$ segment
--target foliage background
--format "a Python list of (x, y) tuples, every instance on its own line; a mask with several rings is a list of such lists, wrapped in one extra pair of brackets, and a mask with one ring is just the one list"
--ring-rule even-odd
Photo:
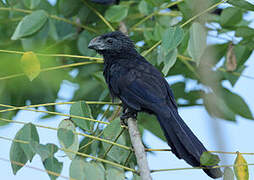
[[(22, 106), (26, 104), (35, 104), (66, 100), (98, 100), (109, 101), (110, 99), (104, 83), (101, 79), (101, 75), (102, 65), (96, 65), (81, 66), (74, 69), (67, 69), (42, 73), (34, 81), (30, 82), (26, 76), (15, 79), (1, 81), (1, 93), (5, 95), (1, 97), (0, 103), (18, 106)], [(85, 32), (81, 29), (63, 22), (49, 19), (37, 33), (24, 37), (20, 40), (14, 41), (10, 39), (18, 23), (25, 14), (21, 13), (5, 11), (1, 11), (1, 48), (2, 49), (25, 51), (30, 51), (53, 54), (57, 53), (95, 56), (94, 52), (87, 50), (87, 42), (97, 34)], [(169, 79), (171, 83), (180, 107), (190, 106), (191, 110), (198, 109), (203, 109), (195, 106), (202, 104), (202, 100), (204, 92), (203, 88), (197, 88), (197, 78), (193, 72), (178, 58), (170, 72), (165, 72), (165, 66), (169, 65), (165, 60), (169, 57), (161, 57), (165, 64), (156, 62), (161, 56), (157, 54), (157, 51), (154, 51), (146, 57), (161, 70), (164, 70), (166, 76), (174, 77)], [(99, 34), (110, 31), (105, 25), (92, 11), (88, 11), (86, 6), (80, 2), (80, 4), (68, 3), (71, 1), (59, 1), (55, 7), (50, 6), (46, 1), (41, 1), (39, 5), (33, 9), (45, 9), (47, 12), (68, 18), (75, 21), (78, 16), (81, 22), (86, 25), (94, 26), (91, 22), (97, 22), (95, 29), (99, 31)], [(165, 16), (161, 15), (155, 16), (155, 21), (148, 21), (139, 27), (148, 28), (144, 33), (138, 29), (130, 33), (132, 39), (136, 42), (144, 40), (145, 44), (139, 48), (140, 52), (150, 47), (163, 37), (163, 28), (166, 29), (172, 24), (167, 24), (167, 22), (177, 21), (173, 13), (180, 13), (172, 10), (173, 16)], [(226, 44), (216, 46), (222, 51), (211, 65), (216, 64), (227, 51), (227, 47), (234, 35), (232, 31), (236, 30), (240, 27), (247, 27), (248, 22), (240, 18), (240, 20), (232, 16), (228, 25), (224, 25), (222, 30), (217, 31), (223, 34), (220, 38), (212, 39), (213, 33), (210, 38), (211, 43), (219, 43)], [(233, 92), (237, 92), (237, 87), (242, 88), (240, 95), (244, 95), (249, 94), (252, 79), (245, 79), (244, 87), (241, 87), (240, 80), (234, 85), (232, 79), (239, 78), (229, 72), (213, 71), (209, 75), (217, 77), (216, 88), (226, 87)], [(248, 48), (242, 52), (241, 46), (238, 55), (236, 51), (237, 60), (242, 59), (238, 62), (236, 72), (240, 72), (248, 64), (247, 60), (252, 50), (252, 36), (243, 32), (241, 35), (244, 39), (234, 37), (233, 42), (239, 46), (243, 45)], [(1, 77), (4, 76), (22, 72), (19, 63), (20, 59), (20, 55), (7, 54), (1, 54)], [(213, 112), (211, 107), (209, 113), (227, 120), (235, 121), (237, 116), (238, 124), (243, 122), (239, 115), (239, 101), (236, 101), (230, 105), (230, 112), (222, 108)], [(146, 8), (138, 6), (137, 0), (132, 6), (136, 7), (136, 15), (134, 9), (129, 9), (128, 16), (123, 21), (130, 27), (141, 19), (145, 15), (147, 15), (152, 12), (151, 5)], [(54, 58), (44, 57), (39, 57), (40, 62), (42, 67), (48, 67), (84, 61), (81, 59), (66, 58), (60, 57)], [(10, 119), (14, 117), (19, 120), (25, 117), (30, 119), (29, 122), (35, 122), (34, 120), (38, 118), (38, 122), (49, 125), (53, 119), (63, 119), (59, 117), (47, 119), (50, 116), (44, 114), (40, 115), (36, 114), (37, 118), (32, 118), (31, 112), (24, 116), (21, 111), (16, 117), (11, 113), (1, 113), (2, 117)], [(196, 9), (186, 2), (180, 9), (183, 15), (183, 21), (189, 19), (194, 15), (218, 1), (209, 1), (209, 6), (203, 7), (203, 9)], [(205, 63), (209, 54), (204, 54), (198, 69), (194, 63), (190, 62), (190, 65), (194, 68), (196, 73), (200, 69), (210, 71)], [(224, 149), (223, 142), (219, 145), (215, 143), (211, 146), (210, 140), (202, 139), (209, 149)], [(24, 2), (6, 1), (15, 7), (19, 8), (30, 9)], [(110, 6), (105, 6), (97, 5), (87, 2), (103, 14), (106, 8), (110, 8)], [(178, 50), (184, 55), (189, 56), (183, 41)], [(68, 106), (64, 109), (51, 107), (47, 110), (54, 111), (68, 112)], [(222, 97), (227, 106), (236, 95), (229, 98)], [(191, 112), (185, 119), (189, 125), (193, 120)], [(240, 115), (252, 120), (253, 118), (248, 111)], [(95, 118), (101, 111), (100, 106), (93, 110)], [(215, 67), (221, 67), (227, 70), (227, 66), (222, 61)], [(252, 94), (246, 101), (249, 107), (253, 107), (249, 99), (254, 99)], [(216, 22), (221, 23), (220, 17), (209, 17)], [(243, 145), (227, 149), (227, 151), (233, 151), (239, 149)], [(197, 128), (193, 125), (192, 129), (199, 135), (201, 129)], [(201, 79), (202, 83), (214, 87), (214, 84), (207, 84), (206, 79)], [(144, 140), (152, 138), (149, 133), (146, 133)], [(16, 132), (4, 134), (4, 136), (11, 137)], [(120, 7), (129, 6), (127, 2), (122, 2)], [(154, 6), (160, 6), (164, 1), (158, 1)], [(225, 125), (221, 120), (213, 120), (214, 122)], [(150, 129), (146, 126), (150, 131), (154, 132), (158, 130), (157, 127)], [(170, 164), (178, 161), (175, 159), (165, 164)], [(226, 128), (220, 128), (224, 136)], [(117, 27), (119, 22), (114, 22), (113, 26)], [(248, 147), (242, 151), (252, 151)], [(199, 17), (199, 23), (205, 20)], [(217, 91), (217, 95), (221, 96), (220, 91)], [(48, 143), (47, 138), (42, 144)], [(245, 10), (241, 8), (242, 13), (245, 14)], [(68, 92), (72, 87), (74, 92)], [(5, 0), (1, 5), (6, 6)], [(135, 19), (132, 14), (140, 18)], [(243, 74), (248, 75), (246, 69)], [(254, 126), (250, 122), (249, 128)], [(212, 107), (217, 107), (217, 104), (213, 104)], [(157, 140), (152, 143), (148, 145), (152, 146)], [(108, 16), (107, 20), (116, 21), (109, 18)], [(187, 26), (185, 32), (191, 27)], [(182, 163), (180, 167), (186, 167)], [(239, 15), (239, 10), (235, 14)], [(195, 9), (197, 12), (191, 12)], [(186, 116), (184, 112), (182, 117)], [(210, 109), (207, 104), (206, 108)], [(148, 5), (150, 1), (146, 1)], [(90, 14), (86, 14), (87, 10)], [(47, 129), (44, 133), (48, 133)], [(151, 32), (151, 27), (154, 27)], [(185, 13), (189, 11), (192, 13)]]

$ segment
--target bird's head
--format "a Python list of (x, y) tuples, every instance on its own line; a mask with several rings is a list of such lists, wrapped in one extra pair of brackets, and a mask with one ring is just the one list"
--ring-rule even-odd
[(107, 54), (116, 54), (127, 53), (136, 49), (132, 41), (125, 35), (121, 32), (120, 31), (116, 31), (114, 32), (108, 33), (97, 37), (91, 40), (88, 46), (88, 48), (96, 50), (99, 53), (104, 55)]

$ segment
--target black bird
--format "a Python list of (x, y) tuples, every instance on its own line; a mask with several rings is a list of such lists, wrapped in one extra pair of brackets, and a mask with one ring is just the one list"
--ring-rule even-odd
[[(198, 139), (179, 115), (172, 91), (161, 73), (143, 57), (137, 52), (133, 43), (129, 38), (119, 31), (116, 31), (97, 37), (90, 41), (88, 47), (95, 50), (104, 57), (104, 76), (108, 85), (111, 94), (113, 98), (117, 97), (123, 102), (123, 114), (121, 118), (136, 117), (137, 113), (142, 111), (154, 114), (157, 118), (163, 131), (168, 143), (172, 150), (172, 151), (178, 158), (183, 159), (192, 166), (197, 167), (201, 166), (200, 159), (203, 152), (207, 151), (203, 144)], [(203, 169), (207, 175), (213, 178), (218, 178), (222, 176), (222, 171), (218, 168), (213, 168), (205, 167), (209, 169)]]

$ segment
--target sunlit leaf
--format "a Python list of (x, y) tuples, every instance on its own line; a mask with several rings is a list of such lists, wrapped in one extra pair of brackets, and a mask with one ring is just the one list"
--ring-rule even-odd
[(246, 161), (243, 157), (239, 152), (237, 152), (237, 156), (234, 163), (234, 171), (237, 178), (237, 180), (249, 180), (249, 175), (248, 166)]
[(25, 52), (22, 57), (21, 60), (21, 65), (24, 72), (29, 79), (31, 81), (37, 77), (40, 73), (40, 62), (37, 57), (34, 53), (30, 51), (31, 52)]

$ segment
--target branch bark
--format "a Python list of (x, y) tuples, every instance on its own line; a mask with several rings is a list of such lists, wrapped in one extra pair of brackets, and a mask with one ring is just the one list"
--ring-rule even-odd
[(128, 122), (128, 127), (131, 140), (133, 146), (137, 161), (141, 177), (142, 180), (152, 180), (152, 178), (150, 174), (150, 171), (148, 166), (148, 162), (146, 156), (145, 149), (142, 142), (140, 133), (138, 129), (137, 122), (137, 120), (132, 118), (129, 118), (127, 122)]

